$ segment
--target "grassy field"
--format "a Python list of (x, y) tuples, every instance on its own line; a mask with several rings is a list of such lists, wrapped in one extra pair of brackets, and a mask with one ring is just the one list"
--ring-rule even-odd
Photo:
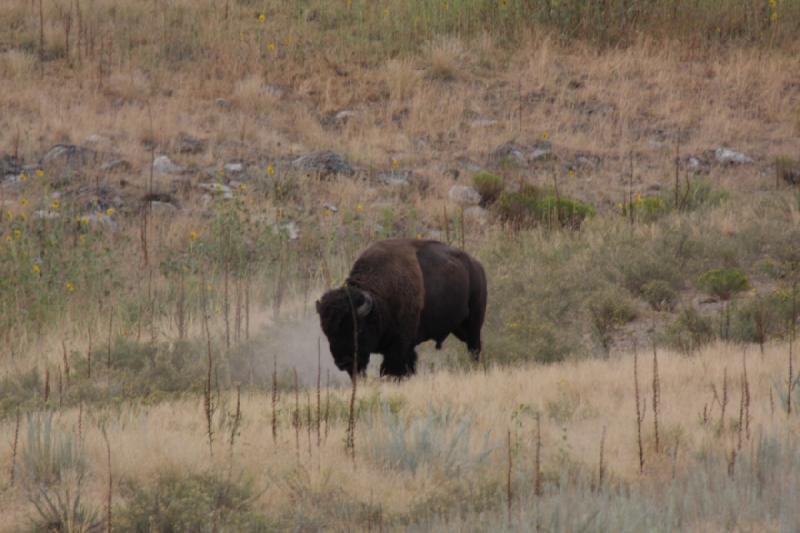
[[(229, 531), (316, 530), (792, 531), (800, 525), (793, 498), (799, 489), (796, 338), (800, 273), (800, 80), (797, 60), (800, 5), (786, 0), (636, 1), (256, 1), (8, 0), (0, 6), (0, 520), (2, 531)], [(344, 279), (354, 258), (372, 241), (394, 237), (436, 238), (467, 249), (486, 266), (490, 293), (482, 362), (476, 367), (453, 339), (441, 352), (422, 346), (419, 376), (399, 383), (379, 380), (374, 362), (351, 407), (351, 383), (334, 366), (313, 312), (315, 298)]]

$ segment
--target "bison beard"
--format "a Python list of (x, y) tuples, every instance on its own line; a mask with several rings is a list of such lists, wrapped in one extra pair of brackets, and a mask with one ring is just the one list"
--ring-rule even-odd
[[(437, 350), (451, 333), (465, 343), (476, 362), (481, 352), (481, 329), (484, 318), (487, 296), (485, 273), (479, 262), (463, 252), (436, 241), (399, 239), (378, 242), (369, 247), (356, 261), (344, 286), (325, 293), (316, 305), (323, 331), (328, 339), (335, 365), (353, 375), (354, 367), (360, 374), (365, 371), (372, 353), (382, 353), (381, 375), (400, 377), (415, 373), (417, 357), (415, 346), (428, 340), (435, 340)], [(353, 357), (356, 345), (359, 352), (354, 365)], [(354, 339), (354, 318), (357, 334)]]

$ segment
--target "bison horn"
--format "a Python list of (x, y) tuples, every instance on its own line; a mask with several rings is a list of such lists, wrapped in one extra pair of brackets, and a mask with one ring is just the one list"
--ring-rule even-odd
[(364, 302), (357, 308), (356, 312), (359, 317), (364, 317), (368, 315), (372, 309), (373, 305), (373, 300), (370, 294), (366, 292), (362, 292), (364, 298)]

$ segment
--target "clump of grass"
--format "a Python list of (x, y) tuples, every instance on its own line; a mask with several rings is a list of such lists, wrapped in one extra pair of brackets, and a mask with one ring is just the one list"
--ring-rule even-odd
[(678, 294), (670, 284), (663, 280), (654, 280), (646, 283), (641, 287), (641, 294), (645, 301), (649, 304), (651, 308), (657, 311), (671, 311), (674, 309), (678, 299)]
[(481, 172), (473, 177), (473, 185), (476, 190), (481, 196), (481, 206), (486, 207), (492, 205), (497, 201), (504, 189), (504, 183), (502, 177), (486, 172)]
[(246, 480), (238, 480), (212, 472), (202, 473), (179, 473), (172, 470), (160, 473), (154, 483), (147, 485), (128, 480), (122, 483), (122, 490), (128, 503), (115, 513), (116, 518), (115, 527), (125, 531), (211, 531), (220, 530), (243, 531), (266, 531), (276, 527), (266, 517), (255, 512), (252, 502), (256, 494), (251, 483)]
[(604, 352), (608, 354), (615, 331), (621, 326), (634, 320), (637, 315), (635, 307), (629, 296), (619, 289), (610, 288), (593, 295), (587, 304), (592, 323), (594, 333)]
[(574, 229), (579, 229), (585, 220), (595, 215), (595, 209), (591, 206), (578, 200), (564, 197), (554, 194), (545, 193), (537, 187), (525, 184), (516, 192), (507, 191), (500, 194), (496, 206), (497, 212), (500, 220), (511, 225), (516, 228), (528, 228), (538, 225), (543, 225), (547, 227), (564, 227)]
[(426, 414), (407, 421), (385, 406), (382, 411), (382, 428), (379, 432), (375, 420), (368, 429), (372, 460), (387, 467), (414, 472), (421, 468), (433, 468), (440, 469), (447, 475), (458, 475), (482, 463), (487, 459), (493, 448), (489, 441), (489, 435), (484, 435), (483, 442), (476, 447), (472, 433), (472, 421), (466, 417), (460, 417), (446, 409), (442, 411), (431, 408)]

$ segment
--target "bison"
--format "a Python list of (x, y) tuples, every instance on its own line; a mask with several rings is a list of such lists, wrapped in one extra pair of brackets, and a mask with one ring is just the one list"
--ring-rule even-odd
[(482, 347), (481, 334), (487, 300), (487, 287), (485, 273), (481, 264), (464, 252), (437, 241), (427, 240), (397, 239), (380, 241), (367, 248), (356, 261), (343, 286), (326, 292), (316, 303), (322, 329), (328, 340), (336, 366), (354, 376), (355, 372), (364, 373), (372, 353), (382, 353), (383, 361), (380, 370), (382, 376), (404, 377), (415, 373), (417, 360), (416, 345), (434, 339), (437, 350), (451, 333), (465, 343), (474, 360), (478, 361)]

